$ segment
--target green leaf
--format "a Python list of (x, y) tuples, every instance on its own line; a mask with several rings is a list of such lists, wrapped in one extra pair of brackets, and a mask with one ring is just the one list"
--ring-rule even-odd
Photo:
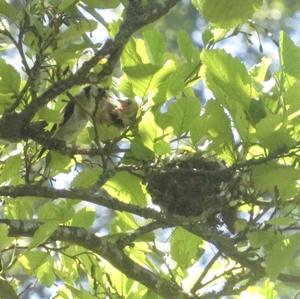
[(213, 93), (217, 101), (221, 103), (228, 111), (239, 134), (242, 140), (246, 142), (250, 142), (249, 125), (249, 121), (247, 119), (245, 111), (248, 111), (250, 103), (250, 99), (258, 97), (258, 95), (254, 88), (251, 78), (248, 73), (246, 67), (237, 59), (228, 54), (222, 50), (206, 50), (202, 52), (201, 57), (206, 68), (205, 72), (206, 82), (209, 88)]
[(9, 246), (14, 242), (14, 238), (8, 237), (9, 229), (9, 227), (5, 224), (0, 224), (0, 240), (1, 238), (0, 246), (0, 250), (2, 250)]
[(169, 115), (172, 119), (172, 126), (176, 135), (178, 137), (187, 132), (190, 131), (193, 122), (196, 117), (200, 115), (200, 103), (199, 99), (195, 98), (186, 97), (182, 97), (182, 98), (177, 99), (175, 103), (170, 106), (168, 113)]
[[(165, 62), (163, 66), (155, 62), (155, 64), (151, 63), (154, 59), (155, 54), (149, 51), (147, 44), (148, 43), (141, 39), (135, 39), (131, 38), (127, 44), (122, 54), (121, 59), (122, 69), (126, 72), (127, 76), (122, 78), (121, 86), (126, 86), (126, 90), (130, 89), (137, 95), (143, 98), (148, 94), (155, 91), (159, 85), (161, 85), (170, 75), (175, 69), (175, 65), (173, 61), (170, 60)], [(155, 38), (151, 36), (151, 38)]]
[(141, 65), (131, 66), (125, 66), (124, 65), (123, 70), (129, 77), (138, 78), (143, 78), (147, 77), (152, 76), (161, 68), (161, 66), (150, 64), (139, 64)]
[(162, 297), (155, 293), (149, 290), (148, 290), (146, 294), (144, 295), (143, 296), (144, 299), (162, 299)]
[(120, 78), (120, 79), (118, 83), (118, 90), (125, 96), (129, 98), (134, 98), (135, 96), (135, 94), (133, 90), (133, 85), (129, 77), (125, 74)]
[(8, 181), (13, 184), (20, 182), (20, 172), (23, 165), (21, 155), (18, 154), (18, 155), (11, 156), (5, 160), (5, 163), (2, 169), (1, 168), (0, 178), (0, 182), (6, 182)]
[(216, 97), (222, 99), (227, 108), (230, 109), (232, 101), (236, 101), (242, 105), (243, 107), (247, 109), (249, 105), (249, 100), (257, 95), (253, 86), (252, 81), (245, 66), (240, 61), (224, 51), (225, 50), (206, 50), (201, 52), (201, 58), (203, 63), (206, 67), (205, 74), (207, 84)]
[(178, 227), (174, 231), (172, 235), (171, 242), (171, 254), (172, 258), (176, 261), (178, 265), (182, 270), (186, 270), (190, 266), (205, 252), (201, 247), (202, 243), (201, 239), (193, 234), (183, 229)]
[(87, 228), (91, 227), (95, 219), (96, 214), (95, 213), (95, 209), (90, 207), (84, 207), (74, 214), (71, 220), (70, 221), (70, 226), (78, 227)]
[(54, 283), (56, 278), (55, 274), (53, 270), (53, 262), (51, 257), (49, 253), (37, 251), (33, 251), (29, 252), (25, 252), (22, 256), (20, 256), (18, 260), (21, 265), (25, 271), (26, 272), (30, 275), (36, 275), (36, 276), (41, 283), (48, 287), (49, 287)]
[(51, 174), (52, 176), (57, 174), (61, 172), (67, 172), (70, 168), (72, 166), (73, 162), (70, 157), (63, 155), (53, 151), (54, 152), (51, 152), (49, 157), (46, 158), (51, 160), (48, 162), (51, 168)]
[(131, 152), (128, 154), (130, 155), (129, 158), (130, 158), (132, 154), (135, 160), (137, 159), (143, 161), (150, 161), (154, 159), (154, 149), (155, 145), (153, 145), (153, 149), (148, 148), (141, 137), (139, 136), (137, 136), (132, 140), (131, 145)]
[(260, 83), (262, 83), (265, 81), (268, 69), (272, 62), (272, 61), (270, 58), (262, 57), (261, 61), (259, 64), (253, 65), (255, 66), (251, 68), (251, 76), (255, 78), (254, 79)]
[(280, 36), (280, 58), (282, 67), (285, 72), (299, 79), (300, 79), (300, 47), (297, 46), (288, 36), (285, 32), (281, 31)]
[(209, 28), (208, 28), (204, 30), (202, 34), (202, 40), (205, 46), (206, 46), (211, 42), (215, 39), (214, 38), (212, 30)]
[(271, 280), (275, 280), (282, 271), (292, 260), (299, 248), (300, 237), (300, 233), (298, 233), (293, 235), (288, 238), (283, 239), (282, 242), (278, 242), (267, 252), (266, 263), (266, 271)]
[(65, 44), (61, 47), (59, 47), (52, 52), (51, 51), (50, 55), (58, 64), (63, 65), (68, 65), (69, 61), (78, 59), (78, 58), (82, 53), (86, 47), (86, 44), (84, 43), (77, 44), (73, 43), (68, 43), (66, 46)]
[(262, 290), (261, 292), (264, 299), (275, 299), (279, 297), (279, 296), (276, 290), (275, 284), (269, 280), (265, 280), (264, 284), (262, 286)]
[[(194, 93), (190, 93), (187, 95), (187, 81), (190, 79), (193, 79), (198, 76), (199, 66), (198, 62), (189, 63), (185, 63), (177, 65), (172, 61), (170, 61), (169, 65), (171, 72), (169, 75), (162, 78), (158, 75), (161, 73), (166, 73), (166, 68), (165, 70), (166, 65), (154, 76), (151, 83), (151, 87), (156, 86), (157, 88), (157, 92), (155, 98), (155, 103), (164, 103), (168, 99), (174, 96), (178, 96), (180, 93), (184, 92), (187, 96), (194, 96)], [(194, 83), (197, 81), (193, 81)]]
[(87, 4), (87, 6), (91, 7), (92, 8), (106, 9), (107, 8), (116, 8), (119, 4), (120, 6), (121, 1), (119, 0), (108, 0), (110, 1), (104, 0), (83, 0), (83, 2)]
[(290, 86), (287, 89), (283, 95), (283, 99), (285, 104), (286, 104), (285, 109), (287, 109), (287, 112), (289, 116), (289, 120), (291, 119), (295, 119), (297, 116), (297, 114), (299, 118), (300, 104), (299, 98), (300, 90), (300, 81), (298, 80), (295, 82)]
[(196, 118), (192, 125), (191, 130), (191, 136), (193, 143), (199, 142), (204, 136), (208, 138), (213, 141), (214, 148), (224, 145), (229, 145), (230, 147), (234, 147), (234, 139), (233, 134), (231, 128), (230, 120), (228, 116), (218, 102), (212, 100), (207, 103), (204, 115), (198, 118)]
[(81, 170), (79, 174), (73, 179), (72, 183), (72, 187), (75, 188), (88, 188), (94, 186), (99, 180), (99, 178), (102, 172), (102, 169), (99, 167), (95, 167), (91, 168), (89, 167), (82, 170)]
[(35, 211), (34, 207), (39, 199), (38, 199), (34, 197), (25, 196), (23, 197), (19, 197), (12, 199), (6, 199), (4, 208), (4, 212), (7, 218), (11, 219), (26, 220), (31, 220)]
[(44, 120), (48, 123), (59, 123), (61, 119), (61, 112), (51, 109), (50, 109), (47, 107), (43, 107), (39, 112), (38, 114), (40, 119), (43, 120)]
[(0, 94), (0, 115), (2, 115), (5, 111), (14, 101), (14, 97), (7, 94)]
[(43, 224), (36, 230), (34, 234), (31, 242), (28, 248), (31, 249), (43, 243), (49, 239), (51, 235), (55, 232), (58, 226), (58, 222), (54, 220), (53, 221), (49, 221)]
[(72, 298), (73, 295), (72, 294), (71, 290), (70, 290), (66, 287), (65, 286), (61, 286), (57, 292), (56, 293), (56, 298), (54, 299), (67, 299)]
[(61, 40), (65, 42), (70, 40), (73, 39), (77, 39), (83, 34), (87, 32), (91, 32), (97, 29), (97, 22), (93, 20), (81, 20), (80, 23), (72, 24), (69, 25), (66, 31), (59, 33), (57, 39)]
[(122, 201), (128, 203), (134, 203), (143, 206), (146, 204), (146, 194), (145, 188), (142, 184), (141, 179), (135, 176), (123, 171), (116, 173), (113, 177), (108, 180), (104, 186), (104, 189), (113, 197), (117, 198)]
[(269, 115), (260, 121), (256, 126), (256, 136), (263, 146), (271, 150), (271, 151), (275, 151), (285, 147), (289, 147), (295, 144), (295, 141), (290, 137), (291, 131), (286, 125), (287, 121), (284, 116), (277, 114), (273, 115)]
[(266, 117), (266, 110), (262, 100), (259, 100), (251, 99), (247, 115), (252, 125), (254, 126), (260, 121), (264, 118)]
[(154, 114), (152, 112), (148, 111), (148, 112), (144, 114), (142, 120), (140, 121), (138, 126), (141, 139), (145, 147), (146, 147), (152, 151), (155, 151), (155, 144), (163, 139), (164, 133), (162, 129), (157, 125)]
[(134, 66), (138, 65), (143, 64), (143, 61), (141, 57), (140, 53), (138, 53), (137, 44), (137, 40), (133, 38), (131, 38), (127, 43), (122, 53), (121, 59), (121, 63), (122, 67), (129, 66)]
[(20, 75), (11, 65), (6, 63), (3, 59), (0, 59), (0, 93), (5, 94), (11, 93), (16, 95), (19, 91), (20, 84), (21, 80)]
[(256, 248), (265, 247), (263, 248), (269, 249), (273, 247), (275, 243), (281, 242), (282, 238), (283, 237), (279, 234), (277, 234), (273, 231), (258, 231), (254, 232), (251, 232), (247, 233), (247, 237), (252, 247), (256, 249)]
[(295, 218), (291, 217), (277, 217), (273, 218), (267, 221), (267, 223), (272, 225), (279, 226), (286, 226), (291, 225), (296, 223), (298, 221)]
[(97, 299), (100, 297), (96, 296), (95, 296), (86, 291), (87, 290), (81, 289), (77, 289), (74, 287), (70, 285), (68, 286), (69, 288), (72, 292), (73, 296), (72, 296), (73, 298), (84, 299)]
[[(76, 260), (74, 260), (71, 256), (74, 255), (77, 254), (73, 251), (72, 253), (72, 249), (75, 247), (71, 245), (68, 249), (70, 250), (64, 250), (60, 256), (60, 260), (61, 262), (60, 267), (55, 269), (55, 271), (56, 275), (60, 278), (66, 283), (72, 283), (79, 278), (80, 275), (77, 266)], [(67, 255), (70, 253), (71, 255)], [(69, 298), (68, 296), (67, 299)]]
[(65, 11), (68, 7), (69, 9), (71, 5), (72, 7), (72, 5), (77, 3), (77, 0), (61, 0), (59, 1), (58, 10), (61, 12)]
[(192, 0), (193, 4), (198, 11), (203, 14), (204, 18), (209, 22), (216, 26), (229, 29), (243, 23), (253, 16), (254, 12), (262, 5), (263, 1), (261, 0)]
[(159, 140), (155, 142), (153, 149), (155, 153), (159, 156), (168, 155), (166, 154), (170, 153), (171, 149), (170, 143), (164, 140)]
[(166, 47), (163, 35), (162, 33), (156, 30), (148, 30), (150, 29), (143, 31), (143, 35), (145, 42), (146, 51), (150, 61), (153, 65), (162, 65), (164, 61), (165, 51), (166, 53)]
[(275, 115), (269, 115), (261, 120), (256, 126), (256, 135), (259, 140), (263, 146), (271, 150), (271, 151), (275, 151), (281, 149), (285, 147), (289, 147), (295, 144), (295, 142), (290, 136), (290, 129), (288, 129), (286, 125), (287, 121), (284, 116), (277, 114)]
[(252, 166), (252, 176), (255, 188), (258, 190), (265, 192), (270, 192), (272, 195), (277, 187), (281, 198), (289, 198), (300, 192), (296, 183), (300, 178), (300, 170), (296, 169), (291, 166), (279, 165), (275, 163), (270, 162), (263, 165)]
[(17, 294), (12, 285), (12, 282), (9, 283), (9, 282), (5, 279), (0, 278), (0, 298), (3, 299), (9, 298), (10, 299), (18, 299), (20, 298)]
[(8, 4), (5, 0), (0, 0), (0, 16), (1, 14), (7, 17), (12, 20), (16, 20), (18, 15), (18, 12), (16, 8), (12, 4)]
[(73, 217), (75, 211), (73, 206), (77, 203), (73, 200), (56, 200), (54, 201), (49, 201), (45, 203), (39, 207), (38, 212), (39, 220), (45, 222), (50, 220), (51, 221), (55, 221), (58, 223), (64, 223)]
[[(117, 216), (111, 224), (111, 232), (113, 235), (116, 234), (123, 233), (126, 231), (131, 231), (136, 229), (139, 227), (134, 218), (132, 214), (121, 212), (117, 212)], [(109, 238), (111, 237), (106, 237)]]
[(198, 49), (192, 42), (190, 37), (185, 31), (181, 30), (177, 33), (177, 42), (180, 49), (182, 53), (186, 60), (190, 63), (195, 62), (195, 61), (198, 62), (200, 61), (200, 53)]

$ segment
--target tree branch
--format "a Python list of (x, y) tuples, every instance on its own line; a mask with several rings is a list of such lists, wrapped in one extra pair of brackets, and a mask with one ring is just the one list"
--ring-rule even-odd
[[(246, 255), (238, 251), (235, 245), (238, 240), (232, 239), (229, 236), (223, 235), (219, 232), (207, 226), (206, 221), (203, 217), (186, 217), (168, 214), (167, 215), (156, 211), (150, 208), (142, 208), (135, 205), (125, 203), (111, 197), (103, 190), (96, 193), (80, 190), (59, 190), (47, 187), (39, 186), (19, 185), (17, 186), (6, 186), (0, 187), (0, 195), (12, 197), (29, 196), (40, 197), (52, 199), (62, 198), (77, 199), (93, 203), (97, 205), (102, 205), (111, 209), (119, 211), (125, 211), (143, 217), (147, 219), (151, 218), (156, 220), (149, 228), (154, 229), (160, 227), (165, 227), (180, 226), (217, 247), (220, 252), (240, 264), (240, 265), (249, 269), (259, 277), (266, 275), (265, 268), (261, 264), (262, 260), (256, 260), (248, 259)], [(278, 279), (285, 281), (300, 282), (300, 277), (286, 274), (280, 274)], [(133, 233), (132, 238), (136, 237)], [(141, 232), (144, 232), (141, 227)]]
[[(200, 297), (193, 297), (184, 292), (174, 283), (163, 278), (155, 274), (131, 260), (114, 242), (109, 241), (105, 238), (98, 237), (84, 229), (82, 229), (71, 227), (60, 227), (51, 235), (51, 240), (56, 241), (62, 241), (79, 245), (90, 250), (104, 258), (128, 277), (141, 283), (154, 292), (167, 299), (182, 298), (182, 299), (189, 298), (202, 298)], [(40, 226), (41, 224), (30, 221), (25, 221), (0, 219), (0, 223), (6, 223), (9, 227), (9, 236), (21, 236), (32, 237), (35, 232)]]
[(168, 12), (174, 6), (180, 1), (178, 0), (166, 0), (163, 5), (159, 3), (162, 1), (152, 1), (144, 7), (141, 1), (130, 0), (128, 5), (124, 20), (114, 40), (107, 40), (102, 47), (90, 60), (86, 61), (76, 73), (71, 75), (67, 79), (56, 82), (51, 87), (29, 104), (25, 108), (21, 113), (5, 113), (0, 121), (0, 138), (5, 140), (18, 141), (23, 138), (23, 133), (34, 116), (36, 112), (48, 103), (48, 102), (73, 86), (90, 82), (88, 74), (91, 69), (104, 57), (108, 57), (107, 62), (97, 76), (95, 82), (99, 82), (104, 78), (112, 73), (115, 66), (122, 52), (124, 47), (132, 34), (144, 26), (156, 20)]

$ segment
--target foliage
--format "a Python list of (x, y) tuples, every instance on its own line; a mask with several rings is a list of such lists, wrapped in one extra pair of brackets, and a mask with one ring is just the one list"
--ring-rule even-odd
[[(34, 285), (51, 288), (54, 298), (217, 298), (225, 296), (255, 295), (259, 298), (276, 298), (278, 293), (286, 292), (290, 298), (299, 284), (299, 249), (300, 113), (299, 48), (285, 31), (280, 33), (277, 51), (281, 63), (275, 72), (269, 66), (273, 62), (262, 54), (250, 69), (243, 61), (221, 47), (222, 42), (238, 35), (249, 37), (263, 21), (263, 1), (227, 0), (194, 0), (188, 4), (206, 23), (202, 36), (203, 47), (196, 46), (186, 31), (177, 30), (176, 45), (170, 46), (167, 33), (157, 29), (156, 23), (172, 10), (173, 15), (180, 4), (180, 0), (48, 1), (0, 1), (0, 36), (1, 40), (0, 79), (0, 131), (1, 259), (0, 298), (27, 298), (29, 292), (38, 290)], [(78, 137), (76, 146), (53, 139), (51, 128), (61, 122), (63, 105), (88, 84), (98, 85), (120, 98), (136, 98), (140, 107), (136, 121), (122, 131), (110, 126), (96, 126), (93, 117)], [(19, 57), (21, 65), (12, 65), (10, 56)], [(109, 12), (119, 17), (112, 21), (105, 20)], [(105, 33), (110, 37), (102, 41), (99, 37)], [(256, 13), (260, 17), (254, 27)]]

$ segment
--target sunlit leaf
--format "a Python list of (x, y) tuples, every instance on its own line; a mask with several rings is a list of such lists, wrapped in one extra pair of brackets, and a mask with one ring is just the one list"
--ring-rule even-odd
[(292, 167), (291, 166), (279, 165), (275, 163), (265, 163), (265, 164), (254, 166), (252, 166), (253, 178), (256, 189), (261, 191), (268, 192), (272, 194), (276, 193), (277, 188), (281, 198), (288, 198), (298, 193), (300, 188), (297, 188), (296, 181), (300, 179), (300, 170)]
[(143, 34), (145, 41), (145, 45), (147, 53), (148, 56), (151, 63), (155, 65), (162, 65), (164, 61), (165, 51), (166, 53), (166, 47), (164, 37), (161, 32), (160, 32), (156, 30), (149, 30), (149, 29), (145, 31), (144, 30)]
[(194, 143), (198, 142), (205, 136), (213, 141), (213, 146), (217, 148), (221, 145), (229, 145), (230, 147), (234, 146), (234, 139), (229, 118), (222, 107), (215, 101), (209, 101), (206, 106), (205, 114), (200, 118), (196, 118), (192, 125), (191, 130), (191, 137)]
[(247, 237), (251, 245), (251, 247), (256, 248), (265, 247), (263, 248), (269, 249), (273, 247), (275, 243), (281, 242), (282, 238), (282, 236), (272, 231), (258, 231), (254, 232), (251, 232), (247, 233)]
[(86, 207), (79, 210), (79, 211), (75, 213), (70, 221), (70, 225), (76, 227), (89, 228), (93, 223), (95, 219), (96, 215), (95, 213), (95, 209), (88, 207)]
[(184, 270), (189, 266), (192, 265), (196, 258), (203, 254), (203, 249), (200, 248), (202, 241), (196, 236), (191, 233), (186, 231), (181, 228), (176, 228), (172, 235), (171, 242), (171, 255), (173, 259), (177, 262), (180, 267)]
[(35, 232), (33, 236), (32, 240), (29, 246), (30, 249), (35, 247), (43, 243), (48, 240), (51, 236), (56, 230), (58, 226), (58, 223), (55, 221), (48, 221), (40, 226)]
[(203, 15), (206, 20), (214, 24), (214, 25), (229, 29), (240, 24), (244, 22), (248, 19), (252, 17), (253, 13), (262, 5), (263, 1), (261, 0), (193, 0), (192, 2), (196, 9), (200, 11)]
[(18, 15), (18, 12), (16, 8), (12, 5), (8, 3), (4, 0), (0, 0), (0, 16), (1, 14), (7, 17), (12, 20), (16, 20)]
[(48, 201), (39, 207), (38, 212), (39, 219), (42, 221), (55, 221), (59, 223), (63, 223), (67, 221), (74, 215), (75, 211), (74, 207), (72, 206), (76, 204), (76, 202), (74, 201), (62, 200), (59, 200), (55, 201)]
[(280, 34), (280, 54), (281, 64), (285, 72), (299, 79), (300, 79), (300, 47), (299, 47), (290, 39), (286, 33), (282, 31)]
[(226, 108), (231, 109), (231, 102), (236, 101), (246, 108), (248, 108), (250, 99), (256, 97), (256, 91), (252, 85), (252, 81), (245, 66), (238, 59), (233, 57), (229, 54), (222, 50), (206, 50), (202, 52), (201, 57), (203, 63), (206, 67), (205, 75), (208, 86), (212, 91), (216, 97), (224, 99), (224, 104), (226, 104)]
[(62, 32), (58, 34), (58, 39), (65, 41), (63, 42), (73, 39), (77, 39), (81, 36), (80, 35), (85, 33), (94, 31), (97, 27), (97, 22), (93, 20), (81, 20), (79, 24), (71, 24), (66, 31)]
[(17, 94), (19, 90), (21, 80), (20, 75), (11, 65), (6, 63), (3, 59), (0, 59), (0, 93), (4, 94), (9, 93)]
[(0, 246), (0, 250), (2, 250), (9, 246), (14, 242), (14, 238), (8, 237), (9, 229), (9, 227), (5, 224), (0, 224), (0, 235), (1, 241)]
[(89, 7), (102, 9), (109, 8), (115, 8), (122, 2), (119, 0), (108, 0), (110, 1), (104, 0), (84, 0), (83, 2), (87, 4)]
[(282, 240), (282, 242), (278, 242), (267, 252), (266, 265), (266, 269), (267, 273), (271, 280), (275, 280), (282, 271), (292, 260), (297, 250), (299, 250), (300, 235), (299, 233), (291, 236)]
[(103, 170), (98, 167), (92, 167), (94, 168), (87, 167), (80, 171), (80, 173), (73, 179), (72, 183), (72, 187), (77, 188), (88, 188), (94, 185), (99, 181), (99, 177)]
[(193, 122), (196, 117), (200, 115), (200, 101), (195, 98), (183, 97), (178, 99), (177, 99), (175, 103), (170, 106), (168, 113), (172, 119), (172, 126), (176, 135), (179, 136), (184, 133), (188, 132), (191, 128)]
[(24, 253), (22, 256), (20, 256), (18, 260), (25, 271), (30, 275), (35, 275), (41, 283), (48, 287), (50, 287), (54, 282), (56, 278), (56, 277), (53, 270), (53, 262), (50, 255), (48, 253), (39, 251), (32, 251)]
[(179, 46), (182, 53), (187, 61), (190, 62), (190, 63), (195, 61), (198, 62), (200, 61), (200, 52), (197, 48), (192, 42), (190, 37), (189, 36), (185, 31), (181, 30), (180, 30), (177, 35), (177, 42)]
[(15, 155), (6, 159), (3, 168), (1, 169), (0, 178), (0, 182), (5, 182), (16, 183), (20, 181), (20, 177), (19, 177), (21, 169), (23, 164), (21, 155)]
[(31, 220), (33, 216), (34, 212), (34, 206), (35, 206), (37, 201), (39, 201), (34, 197), (30, 197), (22, 196), (24, 197), (19, 197), (12, 199), (6, 199), (4, 209), (3, 209), (5, 214), (7, 218), (12, 219), (27, 220)]
[(295, 142), (290, 135), (291, 130), (286, 127), (287, 120), (281, 115), (270, 115), (260, 121), (256, 126), (256, 135), (264, 147), (268, 148), (273, 151), (287, 147), (292, 146)]
[(69, 170), (72, 164), (72, 162), (71, 158), (65, 155), (60, 154), (56, 152), (51, 152), (49, 156), (47, 157), (46, 161), (48, 168), (50, 165), (51, 169), (51, 175), (53, 175), (57, 174), (61, 172), (65, 172)]
[(124, 67), (123, 69), (124, 71), (129, 77), (138, 78), (148, 77), (154, 75), (160, 68), (160, 66), (151, 64), (140, 64), (142, 65)]
[(145, 189), (141, 182), (140, 178), (126, 172), (122, 171), (117, 173), (110, 179), (109, 179), (104, 186), (104, 188), (110, 195), (123, 201), (129, 203), (135, 203), (140, 205), (144, 205), (146, 201), (146, 196)]

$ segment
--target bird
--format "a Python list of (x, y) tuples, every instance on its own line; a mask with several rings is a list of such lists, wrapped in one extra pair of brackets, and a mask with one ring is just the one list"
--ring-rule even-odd
[(123, 130), (127, 127), (134, 123), (138, 110), (138, 105), (135, 100), (129, 99), (121, 101), (112, 98), (106, 90), (100, 87), (90, 85), (83, 88), (83, 90), (74, 96), (68, 94), (71, 99), (64, 108), (63, 113), (63, 119), (54, 133), (52, 137), (59, 140), (63, 141), (68, 144), (76, 141), (77, 137), (86, 126), (89, 120), (93, 120), (93, 124), (104, 124), (118, 128), (119, 130)]
[[(106, 125), (115, 127), (122, 132), (124, 130), (135, 123), (139, 107), (136, 101), (132, 99), (118, 100), (112, 97), (106, 89), (93, 85), (88, 85), (82, 89), (79, 93), (74, 96), (67, 92), (67, 94), (70, 100), (62, 110), (63, 114), (62, 122), (58, 125), (54, 126), (51, 131), (52, 139), (64, 142), (66, 144), (71, 144), (74, 146), (78, 136), (85, 128), (89, 120), (92, 120), (93, 125)], [(45, 156), (46, 164), (42, 167), (38, 166), (32, 171), (33, 175), (33, 179), (37, 173), (38, 175), (43, 167), (43, 177), (49, 177), (50, 170), (49, 166), (52, 159), (51, 151)], [(40, 159), (47, 149), (43, 147), (36, 158)]]

